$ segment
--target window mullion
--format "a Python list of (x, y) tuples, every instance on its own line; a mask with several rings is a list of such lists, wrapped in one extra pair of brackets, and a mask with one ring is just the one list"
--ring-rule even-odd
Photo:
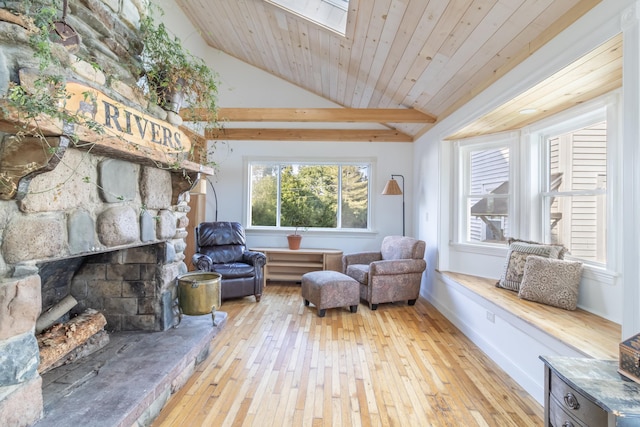
[(550, 191), (542, 192), (542, 195), (546, 197), (560, 197), (583, 196), (590, 196), (607, 195), (607, 189), (594, 189), (592, 190), (585, 190), (563, 191)]
[(336, 214), (337, 216), (336, 220), (337, 228), (340, 229), (342, 228), (342, 169), (343, 165), (338, 165), (337, 189), (337, 210)]
[(282, 165), (279, 164), (277, 167), (277, 188), (276, 201), (277, 199), (276, 208), (276, 227), (280, 227), (281, 213), (281, 206), (282, 198), (281, 200), (282, 195), (281, 186), (281, 177)]

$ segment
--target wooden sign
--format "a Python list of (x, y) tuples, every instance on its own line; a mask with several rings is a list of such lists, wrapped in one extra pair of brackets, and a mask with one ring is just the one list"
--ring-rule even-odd
[(69, 96), (65, 103), (64, 108), (71, 113), (81, 115), (98, 123), (107, 134), (117, 137), (131, 144), (145, 147), (167, 153), (182, 153), (189, 152), (192, 144), (189, 138), (178, 128), (164, 121), (152, 117), (112, 99), (103, 93), (93, 88), (74, 82), (70, 82), (65, 86)]

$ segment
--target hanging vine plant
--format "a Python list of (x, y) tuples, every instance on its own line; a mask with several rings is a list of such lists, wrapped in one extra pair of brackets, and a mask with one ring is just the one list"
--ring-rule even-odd
[(164, 24), (155, 22), (154, 13), (163, 13), (152, 8), (146, 16), (141, 19), (140, 30), (144, 47), (140, 58), (143, 70), (143, 79), (149, 90), (149, 94), (159, 105), (168, 110), (179, 113), (183, 103), (187, 105), (192, 117), (186, 117), (190, 121), (200, 121), (202, 110), (206, 111), (206, 121), (209, 126), (217, 126), (217, 111), (218, 75), (210, 69), (202, 59), (194, 56), (183, 47), (181, 41), (175, 36), (170, 34)]
[[(18, 133), (41, 137), (46, 140), (39, 130), (38, 121), (44, 116), (68, 125), (80, 124), (98, 133), (103, 133), (103, 127), (90, 117), (68, 111), (63, 107), (70, 94), (66, 91), (66, 76), (64, 72), (64, 60), (68, 60), (68, 51), (61, 47), (59, 53), (55, 53), (56, 42), (62, 42), (60, 31), (65, 31), (70, 28), (64, 21), (66, 13), (66, 0), (63, 2), (62, 21), (59, 20), (61, 3), (56, 0), (25, 0), (21, 5), (24, 9), (21, 19), (21, 24), (28, 30), (28, 42), (38, 66), (38, 77), (33, 80), (28, 87), (11, 82), (6, 96), (7, 105), (19, 114), (19, 126)], [(87, 92), (82, 94), (87, 101), (92, 97), (91, 92)], [(68, 135), (76, 144), (78, 139), (72, 133)]]

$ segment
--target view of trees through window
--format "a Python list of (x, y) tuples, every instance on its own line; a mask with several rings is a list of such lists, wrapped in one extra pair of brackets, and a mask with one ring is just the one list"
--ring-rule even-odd
[(251, 217), (250, 222), (251, 226), (282, 227), (364, 229), (369, 228), (369, 176), (370, 164), (315, 164), (293, 163), (273, 163), (255, 162), (250, 165), (251, 186), (250, 193), (250, 207)]

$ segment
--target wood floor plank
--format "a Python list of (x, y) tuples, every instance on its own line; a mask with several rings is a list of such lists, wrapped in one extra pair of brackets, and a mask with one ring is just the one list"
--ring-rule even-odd
[(340, 426), (495, 426), (542, 426), (542, 407), (509, 377), (432, 306), (421, 298), (414, 307), (404, 303), (380, 304), (378, 310), (372, 311), (362, 303), (355, 314), (346, 309), (328, 309), (324, 318), (318, 317), (316, 307), (303, 305), (299, 284), (269, 283), (259, 304), (252, 298), (225, 301), (221, 309), (229, 314), (227, 324), (212, 342), (210, 356), (198, 366), (194, 374), (171, 399), (155, 421), (152, 427), (197, 426)]

